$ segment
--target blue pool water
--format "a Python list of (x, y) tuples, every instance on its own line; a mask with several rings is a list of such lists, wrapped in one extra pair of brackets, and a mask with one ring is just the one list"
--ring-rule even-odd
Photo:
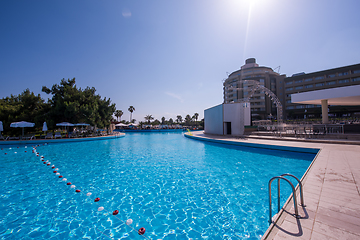
[[(303, 175), (313, 159), (315, 154), (267, 150), (258, 148), (230, 147), (220, 144), (212, 144), (185, 138), (181, 133), (129, 133), (123, 138), (89, 142), (79, 142), (38, 146), (36, 151), (57, 167), (59, 172), (77, 188), (71, 188), (60, 178), (32, 152), (32, 148), (23, 146), (2, 149), (0, 153), (0, 209), (0, 239), (197, 239), (260, 239), (268, 227), (268, 190), (267, 185), (270, 178), (285, 173), (291, 173), (299, 178)], [(284, 185), (281, 205), (291, 193)], [(137, 230), (143, 226), (146, 230), (145, 236), (138, 235)], [(133, 222), (129, 227), (124, 222), (132, 218)], [(111, 212), (118, 209), (120, 214), (113, 216)], [(104, 207), (105, 211), (98, 211), (98, 207)], [(80, 189), (82, 193), (76, 193), (74, 189)], [(86, 196), (87, 191), (92, 193), (91, 197)], [(100, 198), (99, 202), (93, 202), (96, 197)]]

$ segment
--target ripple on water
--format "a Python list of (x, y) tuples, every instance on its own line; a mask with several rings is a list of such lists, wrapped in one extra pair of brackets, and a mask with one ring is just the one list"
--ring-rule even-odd
[[(28, 149), (26, 153), (21, 149), (7, 149), (8, 155), (1, 155), (0, 173), (1, 178), (0, 227), (0, 237), (4, 239), (61, 239), (78, 238), (93, 239), (110, 237), (117, 239), (143, 239), (136, 232), (141, 227), (146, 228), (145, 236), (155, 239), (260, 239), (268, 225), (267, 181), (272, 177), (287, 172), (291, 172), (300, 178), (309, 166), (314, 155), (244, 148), (204, 143), (185, 138), (180, 134), (127, 134), (125, 138), (100, 141), (65, 144), (52, 144), (38, 147), (37, 151), (58, 168), (60, 173), (79, 188), (82, 193), (77, 193), (53, 173), (51, 168), (45, 164)], [(284, 185), (282, 204), (289, 195)], [(130, 228), (124, 221), (130, 218), (134, 220)], [(111, 214), (116, 209), (120, 211), (116, 217)], [(97, 211), (99, 206), (104, 206), (104, 211)], [(102, 199), (97, 203), (93, 202), (96, 197)], [(87, 192), (93, 193), (90, 197), (85, 196)]]

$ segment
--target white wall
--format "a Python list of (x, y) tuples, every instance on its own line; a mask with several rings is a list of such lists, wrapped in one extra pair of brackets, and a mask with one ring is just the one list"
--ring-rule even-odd
[(233, 103), (229, 104), (224, 104), (224, 124), (227, 122), (231, 122), (231, 135), (239, 136), (244, 134), (244, 120), (243, 118), (244, 114), (243, 115), (244, 110), (243, 103)]
[(251, 111), (250, 102), (241, 103), (243, 104), (243, 105), (244, 111), (243, 109), (243, 114), (244, 126), (251, 126)]
[(223, 135), (223, 104), (221, 104), (205, 110), (204, 111), (204, 126), (205, 124), (204, 132), (208, 134), (212, 134)]

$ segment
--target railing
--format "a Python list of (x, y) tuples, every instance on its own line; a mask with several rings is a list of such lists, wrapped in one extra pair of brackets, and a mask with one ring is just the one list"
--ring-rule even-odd
[(269, 224), (273, 223), (272, 222), (272, 209), (271, 182), (272, 184), (273, 180), (278, 179), (278, 212), (280, 212), (280, 180), (284, 180), (289, 183), (292, 189), (292, 193), (294, 205), (295, 214), (294, 214), (296, 218), (300, 218), (298, 211), (297, 201), (295, 188), (293, 184), (286, 178), (285, 177), (287, 176), (292, 177), (297, 180), (298, 184), (299, 184), (301, 201), (301, 206), (305, 207), (302, 184), (300, 180), (298, 178), (291, 174), (282, 174), (282, 175), (274, 177), (269, 180), (269, 186), (268, 184), (269, 190)]
[(261, 131), (270, 132), (281, 136), (285, 134), (286, 135), (295, 135), (295, 137), (302, 137), (309, 138), (314, 135), (338, 134), (344, 134), (344, 125), (338, 124), (313, 124), (315, 125), (307, 124), (278, 124), (270, 125), (272, 124), (268, 124), (264, 125), (258, 125), (257, 127), (258, 131)]

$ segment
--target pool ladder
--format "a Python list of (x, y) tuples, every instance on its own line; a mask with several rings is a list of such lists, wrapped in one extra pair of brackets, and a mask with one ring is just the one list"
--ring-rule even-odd
[(303, 190), (301, 181), (296, 177), (294, 175), (286, 173), (279, 176), (274, 177), (269, 180), (269, 224), (273, 223), (272, 222), (272, 208), (271, 189), (271, 184), (276, 178), (278, 181), (278, 213), (280, 210), (280, 180), (284, 180), (289, 183), (292, 189), (292, 194), (294, 203), (295, 215), (296, 218), (300, 218), (300, 216), (298, 212), (297, 202), (295, 188), (293, 184), (286, 178), (284, 177), (287, 176), (292, 177), (297, 180), (300, 190), (301, 204), (299, 204), (303, 207), (305, 207), (303, 195)]

